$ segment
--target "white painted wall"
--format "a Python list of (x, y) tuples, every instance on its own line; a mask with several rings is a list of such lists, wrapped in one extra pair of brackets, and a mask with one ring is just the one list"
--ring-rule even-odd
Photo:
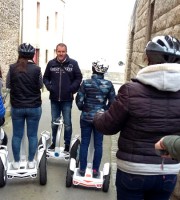
[[(65, 3), (61, 0), (27, 0), (22, 0), (22, 5), (23, 7), (21, 13), (23, 17), (22, 30), (22, 41), (20, 42), (25, 42), (30, 43), (36, 48), (40, 48), (40, 53), (39, 64), (42, 69), (43, 74), (47, 63), (45, 61), (45, 53), (47, 49), (48, 51), (48, 60), (54, 58), (54, 50), (57, 44), (61, 42), (63, 42), (64, 14)], [(40, 26), (37, 30), (37, 2), (41, 3), (40, 4)], [(58, 20), (57, 18), (58, 23), (57, 30), (55, 30), (55, 13), (58, 12)], [(46, 30), (46, 26), (47, 16), (49, 17), (49, 31)]]

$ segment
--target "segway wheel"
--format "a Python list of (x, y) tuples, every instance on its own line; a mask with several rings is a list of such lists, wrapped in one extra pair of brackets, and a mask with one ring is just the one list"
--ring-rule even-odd
[(109, 188), (110, 180), (110, 175), (106, 175), (105, 177), (104, 175), (104, 180), (102, 189), (104, 193), (105, 192), (108, 192)]
[(71, 148), (70, 153), (70, 158), (74, 158), (76, 161), (76, 167), (80, 166), (79, 165), (79, 157), (80, 145), (80, 141), (81, 140), (77, 139)]
[(110, 179), (111, 168), (109, 168), (109, 174), (106, 175), (102, 178), (104, 178), (102, 190), (104, 191), (102, 192), (108, 192), (109, 189)]
[(67, 169), (66, 180), (66, 187), (71, 187), (72, 185), (72, 173), (69, 167), (69, 165)]
[(46, 185), (47, 181), (47, 163), (46, 152), (45, 150), (40, 161), (39, 166), (39, 173), (40, 185)]
[(0, 157), (0, 187), (4, 187), (6, 185), (7, 175), (7, 174), (2, 161)]

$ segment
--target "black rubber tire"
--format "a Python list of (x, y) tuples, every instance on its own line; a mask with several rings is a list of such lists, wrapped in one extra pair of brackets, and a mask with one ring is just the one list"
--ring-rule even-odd
[(76, 167), (80, 166), (79, 165), (79, 155), (80, 145), (80, 141), (78, 138), (71, 148), (70, 153), (70, 159), (73, 158), (76, 160)]
[(102, 190), (104, 191), (102, 192), (108, 192), (110, 183), (111, 167), (110, 169), (109, 167), (109, 174), (104, 176), (103, 178), (104, 178)]
[(1, 145), (7, 146), (8, 140), (7, 134), (4, 132), (4, 137), (1, 142)]
[(104, 175), (103, 187), (102, 188), (103, 192), (108, 192), (109, 188), (110, 180), (110, 175), (106, 175), (105, 177)]
[(44, 151), (43, 155), (40, 161), (39, 168), (39, 175), (40, 185), (46, 185), (47, 181), (47, 164), (46, 151)]
[[(46, 150), (44, 150), (42, 157), (39, 164), (39, 177), (40, 185), (46, 185), (47, 181), (47, 161), (46, 154)], [(39, 141), (38, 146), (42, 144), (42, 136)]]
[(7, 178), (7, 174), (2, 161), (0, 157), (0, 187), (4, 187), (6, 184)]
[(70, 169), (69, 168), (69, 164), (68, 166), (66, 176), (66, 187), (71, 187), (72, 185), (72, 173)]

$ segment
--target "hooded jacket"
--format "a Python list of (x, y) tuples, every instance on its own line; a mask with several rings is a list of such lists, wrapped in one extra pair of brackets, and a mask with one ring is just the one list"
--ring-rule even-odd
[(72, 101), (73, 99), (73, 94), (76, 93), (79, 88), (80, 84), (82, 80), (82, 75), (78, 65), (77, 61), (76, 61), (72, 59), (67, 55), (66, 60), (62, 63), (57, 60), (57, 58), (53, 58), (55, 59), (49, 61), (46, 68), (43, 78), (43, 82), (50, 93), (50, 99), (56, 101)]
[(163, 137), (167, 135), (174, 134), (180, 135), (180, 64), (174, 64), (164, 63), (166, 64), (152, 65), (147, 67), (139, 71), (136, 78), (129, 83), (122, 85), (119, 90), (117, 96), (108, 111), (102, 114), (98, 113), (95, 117), (93, 122), (97, 130), (106, 135), (112, 135), (118, 133), (120, 130), (120, 135), (118, 140), (117, 163), (118, 168), (128, 173), (146, 175), (169, 174), (178, 174), (180, 166), (177, 161), (170, 159), (165, 159), (164, 163), (164, 167), (162, 167), (162, 158), (155, 153), (154, 144)]

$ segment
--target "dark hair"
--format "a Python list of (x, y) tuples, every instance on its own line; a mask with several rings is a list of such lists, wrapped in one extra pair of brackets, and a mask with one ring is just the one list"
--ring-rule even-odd
[(19, 55), (18, 59), (16, 63), (15, 70), (19, 72), (26, 72), (27, 70), (27, 68), (28, 58), (25, 58)]
[(60, 45), (60, 47), (65, 47), (67, 53), (67, 45), (63, 43), (59, 43), (56, 47), (56, 52), (57, 50), (57, 49)]

